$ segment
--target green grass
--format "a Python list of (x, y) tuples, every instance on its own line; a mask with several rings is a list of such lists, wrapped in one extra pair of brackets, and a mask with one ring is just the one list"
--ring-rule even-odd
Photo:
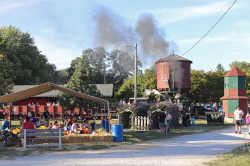
[(249, 166), (250, 164), (250, 142), (239, 148), (234, 149), (232, 152), (219, 156), (219, 159), (217, 160), (212, 161), (208, 163), (205, 163), (209, 166)]
[(196, 125), (188, 127), (183, 128), (171, 129), (171, 133), (166, 136), (162, 134), (157, 130), (139, 132), (134, 130), (124, 130), (124, 142), (118, 143), (120, 142), (88, 142), (80, 144), (67, 144), (63, 145), (63, 149), (60, 150), (56, 147), (46, 147), (32, 148), (24, 149), (21, 147), (11, 147), (1, 148), (0, 153), (0, 158), (12, 158), (15, 156), (19, 156), (36, 155), (50, 152), (61, 151), (83, 150), (97, 150), (110, 148), (115, 146), (126, 145), (130, 145), (136, 143), (158, 139), (166, 139), (178, 136), (190, 134), (200, 133), (212, 131), (221, 129), (225, 129), (227, 127), (232, 126), (232, 124), (219, 125), (209, 126), (211, 125), (206, 125), (206, 121), (204, 120), (197, 120)]
[(154, 130), (150, 131), (146, 131), (140, 132), (132, 130), (125, 130), (124, 133), (124, 141), (128, 144), (138, 143), (140, 142), (152, 140), (157, 139), (165, 139), (183, 135), (195, 134), (200, 133), (209, 132), (213, 131), (227, 128), (232, 126), (232, 124), (218, 125), (207, 125), (202, 121), (199, 122), (201, 123), (193, 126), (183, 128), (171, 129), (171, 133), (166, 136), (162, 134), (158, 131)]

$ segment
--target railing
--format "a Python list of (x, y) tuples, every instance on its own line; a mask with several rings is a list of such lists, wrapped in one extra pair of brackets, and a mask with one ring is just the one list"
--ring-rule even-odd
[(61, 130), (62, 129), (25, 129), (21, 131), (21, 138), (23, 138), (23, 147), (26, 148), (30, 146), (30, 145), (26, 144), (28, 143), (28, 139), (29, 140), (33, 141), (31, 140), (39, 139), (45, 141), (50, 138), (58, 137), (58, 148), (61, 149), (62, 147), (62, 138), (63, 134)]
[(134, 124), (134, 128), (140, 131), (144, 131), (142, 130), (146, 131), (144, 130), (149, 130), (149, 126), (150, 122), (149, 117), (143, 116), (136, 116), (135, 119)]

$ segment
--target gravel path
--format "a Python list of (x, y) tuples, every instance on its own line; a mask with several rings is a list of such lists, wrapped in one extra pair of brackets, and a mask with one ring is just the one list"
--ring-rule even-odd
[(159, 166), (163, 165), (174, 166), (198, 166), (203, 165), (202, 163), (215, 159), (217, 154), (228, 152), (237, 147), (250, 140), (250, 137), (246, 134), (237, 135), (231, 132), (234, 130), (231, 128), (228, 129), (206, 133), (182, 136), (173, 138), (172, 139), (162, 140), (127, 146), (116, 147), (108, 150), (75, 152), (62, 152), (37, 156), (17, 158), (13, 160), (0, 160), (0, 166), (70, 166), (140, 166)]

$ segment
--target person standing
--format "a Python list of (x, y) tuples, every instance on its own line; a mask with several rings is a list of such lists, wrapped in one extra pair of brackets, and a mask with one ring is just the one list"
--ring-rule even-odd
[(250, 110), (248, 110), (246, 117), (246, 124), (248, 127), (248, 133), (250, 136)]
[(241, 110), (239, 106), (237, 106), (235, 111), (234, 112), (235, 129), (235, 133), (237, 134), (237, 133), (241, 134), (242, 130), (242, 126), (241, 128), (242, 124), (242, 118), (244, 114), (242, 110)]
[(172, 118), (171, 114), (167, 111), (166, 110), (165, 124), (166, 129), (165, 127), (165, 133), (166, 135), (170, 133), (170, 121)]
[(164, 121), (165, 123), (165, 114), (161, 112), (159, 112), (157, 117), (158, 123), (159, 128), (161, 133), (164, 134), (166, 133), (164, 132), (165, 130)]
[(45, 112), (43, 114), (44, 118), (46, 122), (46, 126), (50, 125), (49, 124), (49, 113), (46, 107), (45, 108)]

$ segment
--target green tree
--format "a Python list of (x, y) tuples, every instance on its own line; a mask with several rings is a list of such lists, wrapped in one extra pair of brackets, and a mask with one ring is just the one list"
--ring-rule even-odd
[(6, 57), (2, 54), (0, 54), (0, 83), (1, 81), (0, 86), (0, 96), (3, 95), (7, 94), (12, 89), (13, 85), (12, 75), (13, 71), (11, 68), (11, 65)]
[[(134, 75), (134, 56), (131, 55), (127, 52), (116, 49), (114, 51), (113, 49), (109, 56), (108, 60), (110, 65), (110, 70), (108, 71), (109, 75), (108, 80), (109, 82), (114, 84), (114, 91), (117, 92), (118, 92), (119, 88), (123, 85), (124, 81)], [(142, 64), (139, 59), (137, 61), (139, 71), (141, 68)]]
[(143, 79), (142, 85), (143, 89), (143, 90), (148, 89), (152, 90), (153, 89), (157, 89), (157, 78), (155, 69), (151, 68), (150, 69), (146, 69), (144, 72), (142, 80)]
[(119, 98), (125, 99), (126, 101), (130, 100), (128, 99), (134, 95), (134, 77), (131, 78), (126, 80), (125, 80), (121, 87), (119, 89), (116, 95)]
[(222, 64), (218, 64), (216, 68), (217, 73), (218, 72), (220, 72), (224, 73), (225, 71), (224, 66), (223, 68)]
[(223, 95), (224, 97), (224, 72), (218, 71), (220, 72), (207, 72), (206, 75), (206, 81), (207, 79), (205, 86), (206, 86), (206, 90), (207, 102), (213, 103), (217, 103), (217, 104), (221, 102), (220, 99)]
[[(100, 95), (96, 88), (96, 86), (90, 84), (93, 84), (91, 77), (92, 78), (93, 69), (91, 67), (89, 61), (86, 56), (83, 55), (79, 60), (78, 58), (78, 62), (75, 66), (75, 70), (73, 74), (70, 78), (66, 85), (66, 87), (75, 91), (91, 95), (96, 96)], [(88, 101), (83, 101), (83, 100), (73, 96), (67, 95), (64, 94), (62, 97), (61, 102), (63, 105), (69, 108), (76, 106), (81, 107), (81, 106), (85, 106), (90, 102)]]
[(48, 63), (47, 59), (44, 55), (43, 56), (35, 45), (33, 40), (28, 33), (24, 33), (14, 27), (10, 26), (8, 27), (4, 27), (0, 28), (0, 52), (6, 56), (6, 58), (12, 67), (13, 71), (12, 77), (11, 77), (15, 84), (37, 84), (49, 81), (53, 81), (55, 70), (55, 66)]
[(191, 73), (191, 89), (189, 95), (190, 98), (192, 103), (196, 104), (197, 103), (218, 103), (220, 102), (220, 98), (223, 96), (224, 92), (224, 74), (226, 73), (221, 70), (215, 72), (213, 71), (205, 72), (201, 70), (192, 70)]
[(57, 84), (62, 84), (62, 85), (67, 83), (68, 81), (69, 76), (68, 75), (68, 69), (62, 69), (64, 70), (60, 70), (56, 71), (55, 76), (54, 82)]
[(202, 103), (206, 102), (206, 97), (204, 92), (206, 87), (205, 86), (207, 81), (205, 76), (205, 72), (201, 70), (192, 70), (191, 73), (191, 88), (189, 93), (189, 97), (192, 103), (196, 104), (197, 103)]
[[(151, 68), (152, 69), (146, 69), (143, 74), (138, 74), (137, 87), (137, 95), (138, 97), (142, 97), (144, 95), (145, 89), (156, 89), (156, 74), (155, 70)], [(127, 102), (129, 98), (134, 96), (134, 76), (129, 79), (125, 80), (121, 87), (119, 89), (117, 93), (117, 95), (118, 97), (126, 100)]]

